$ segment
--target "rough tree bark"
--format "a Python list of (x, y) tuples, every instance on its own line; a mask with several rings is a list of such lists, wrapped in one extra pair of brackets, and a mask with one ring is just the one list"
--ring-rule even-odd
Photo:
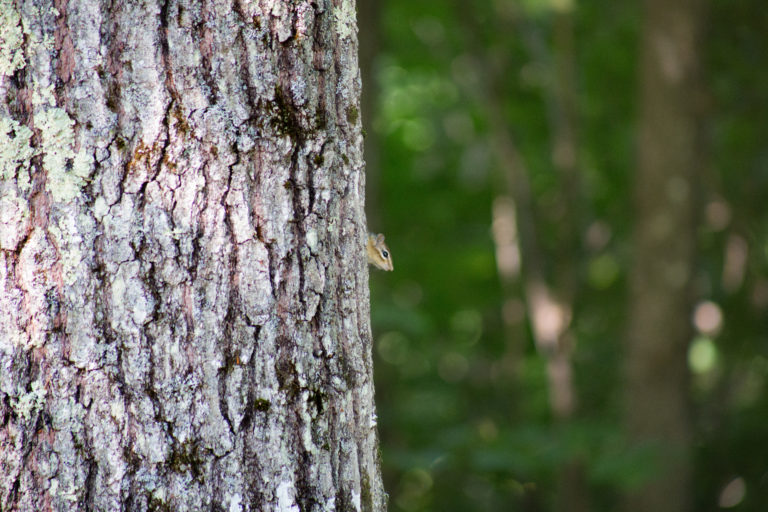
[(638, 443), (655, 447), (660, 466), (655, 477), (645, 485), (627, 494), (625, 508), (628, 512), (653, 511), (681, 512), (690, 508), (691, 450), (692, 437), (688, 406), (687, 349), (692, 335), (690, 324), (692, 305), (693, 264), (696, 238), (695, 214), (695, 175), (700, 164), (697, 149), (698, 117), (694, 101), (697, 97), (698, 61), (697, 35), (701, 14), (701, 0), (645, 0), (640, 75), (640, 102), (638, 162), (635, 190), (636, 222), (631, 288), (627, 356), (627, 423), (630, 435)]
[(281, 510), (383, 510), (386, 504), (380, 476), (374, 408), (365, 241), (364, 188), (354, 0), (117, 2), (92, 0), (0, 0), (0, 413), (0, 510)]

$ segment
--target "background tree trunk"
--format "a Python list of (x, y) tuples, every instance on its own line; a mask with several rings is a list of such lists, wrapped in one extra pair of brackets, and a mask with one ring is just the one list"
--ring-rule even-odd
[(698, 165), (697, 118), (693, 101), (697, 92), (697, 32), (701, 8), (698, 0), (646, 0), (641, 59), (638, 172), (635, 188), (637, 219), (631, 288), (627, 367), (627, 421), (630, 434), (639, 444), (653, 447), (659, 466), (652, 480), (627, 496), (626, 511), (683, 511), (689, 509), (691, 470), (690, 452), (692, 439), (688, 405), (687, 350), (691, 336), (692, 284), (696, 229), (695, 220), (695, 177)]
[(0, 173), (0, 510), (384, 510), (385, 500), (378, 463), (372, 373), (367, 271), (363, 247), (366, 233), (355, 10), (352, 0), (225, 2), (120, 3), (79, 0), (46, 3), (2, 0), (0, 55)]
[(377, 60), (381, 47), (380, 25), (382, 21), (382, 13), (383, 9), (380, 0), (357, 0), (358, 13), (360, 60), (360, 70), (363, 87), (361, 98), (363, 117), (362, 115), (363, 130), (367, 134), (365, 142), (364, 155), (366, 173), (366, 213), (372, 230), (383, 230), (381, 211), (381, 183), (380, 138), (375, 133), (374, 123), (378, 110), (378, 99), (380, 95), (380, 90), (377, 74), (378, 70)]

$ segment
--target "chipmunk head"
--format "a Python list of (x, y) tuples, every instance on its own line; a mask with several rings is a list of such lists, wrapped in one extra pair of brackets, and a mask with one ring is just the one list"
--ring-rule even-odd
[(385, 238), (383, 234), (369, 234), (367, 242), (367, 255), (368, 263), (373, 265), (380, 269), (387, 271), (393, 271), (393, 266), (392, 257), (389, 249), (384, 242)]

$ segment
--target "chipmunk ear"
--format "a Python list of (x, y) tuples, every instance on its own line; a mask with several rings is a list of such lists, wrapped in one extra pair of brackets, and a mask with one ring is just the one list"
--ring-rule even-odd
[(376, 243), (379, 244), (380, 244), (384, 242), (385, 238), (383, 234), (378, 234), (376, 237)]

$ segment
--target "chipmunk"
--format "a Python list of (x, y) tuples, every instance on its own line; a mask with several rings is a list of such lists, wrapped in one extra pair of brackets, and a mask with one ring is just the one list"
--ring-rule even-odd
[(393, 271), (393, 264), (391, 254), (387, 246), (384, 242), (385, 238), (383, 234), (377, 234), (369, 233), (366, 246), (368, 263), (380, 269), (387, 271)]

